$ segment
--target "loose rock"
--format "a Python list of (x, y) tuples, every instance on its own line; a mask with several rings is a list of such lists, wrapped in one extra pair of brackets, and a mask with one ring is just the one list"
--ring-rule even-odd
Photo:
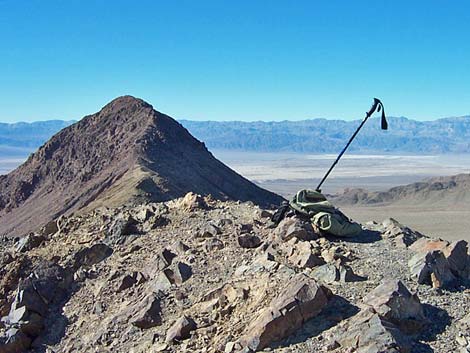
[(180, 317), (170, 328), (167, 333), (166, 338), (166, 342), (169, 343), (177, 342), (186, 339), (190, 337), (190, 333), (198, 327), (192, 318), (185, 316)]
[(192, 192), (188, 192), (180, 202), (180, 206), (183, 210), (188, 211), (193, 211), (199, 209), (207, 209), (207, 205), (204, 199), (201, 195), (196, 194)]
[(107, 245), (102, 243), (97, 243), (99, 244), (95, 244), (88, 248), (85, 248), (76, 253), (74, 257), (75, 268), (82, 266), (91, 266), (100, 262), (112, 255), (113, 249)]
[(140, 272), (134, 272), (131, 274), (125, 275), (120, 281), (120, 283), (118, 287), (117, 292), (120, 292), (132, 287), (134, 285), (143, 283), (146, 281), (146, 277)]
[(275, 236), (283, 241), (287, 241), (294, 237), (300, 240), (306, 240), (306, 241), (318, 239), (319, 235), (315, 233), (311, 224), (312, 223), (302, 221), (296, 217), (289, 217), (282, 220), (274, 231)]
[(212, 252), (214, 251), (223, 249), (225, 245), (224, 244), (220, 239), (216, 238), (208, 238), (204, 243), (204, 249), (208, 252)]
[(288, 258), (288, 262), (300, 268), (310, 268), (324, 264), (325, 262), (322, 257), (315, 253), (315, 249), (313, 248), (311, 243), (306, 241), (295, 241), (295, 238), (294, 238), (284, 245), (283, 243), (283, 248)]
[(265, 348), (271, 343), (283, 339), (303, 325), (303, 323), (317, 315), (324, 307), (328, 302), (330, 295), (329, 290), (322, 286), (320, 286), (313, 280), (302, 274), (294, 277), (281, 292), (277, 298), (273, 300), (269, 306), (259, 314), (255, 320), (250, 323), (246, 330), (245, 335), (239, 340), (243, 346), (253, 350), (259, 350)]
[(39, 246), (45, 241), (45, 237), (41, 235), (33, 234), (29, 234), (19, 240), (16, 246), (16, 250), (19, 252), (26, 252), (38, 247)]
[(438, 250), (434, 250), (427, 253), (418, 253), (412, 257), (408, 263), (412, 276), (417, 279), (418, 283), (431, 285), (436, 288), (454, 287), (457, 283), (457, 279), (451, 271), (449, 263), (442, 252)]
[(127, 214), (121, 214), (115, 219), (106, 233), (106, 238), (105, 242), (110, 245), (114, 245), (123, 244), (128, 241), (128, 237), (132, 234), (137, 234), (140, 232), (138, 228), (137, 229), (138, 221), (134, 219), (131, 215)]
[(240, 235), (238, 238), (238, 244), (243, 248), (255, 248), (261, 245), (261, 240), (258, 236), (249, 234), (243, 234), (245, 235)]
[(382, 232), (382, 237), (391, 241), (395, 245), (399, 247), (408, 247), (424, 235), (411, 229), (403, 225), (394, 219), (390, 218), (383, 221), (382, 224), (385, 229), (383, 233)]
[(197, 234), (198, 237), (203, 238), (214, 237), (220, 234), (221, 234), (221, 232), (220, 228), (213, 224), (209, 223), (210, 224), (205, 225)]
[(337, 344), (341, 347), (341, 352), (388, 353), (409, 353), (411, 349), (411, 343), (408, 337), (401, 332), (393, 323), (389, 322), (378, 314), (370, 310), (362, 311), (347, 322), (342, 331), (335, 336), (332, 343)]
[(150, 293), (141, 300), (135, 303), (134, 306), (130, 307), (127, 311), (129, 311), (132, 317), (131, 322), (133, 325), (142, 329), (147, 329), (156, 326), (160, 325), (162, 322), (161, 317), (161, 313), (160, 298), (154, 294)]
[(312, 273), (313, 277), (327, 284), (330, 284), (336, 282), (343, 282), (341, 283), (349, 282), (353, 282), (366, 280), (367, 278), (362, 276), (356, 275), (350, 267), (346, 265), (342, 265), (338, 264), (329, 263), (320, 266), (314, 269)]
[(401, 281), (392, 280), (384, 283), (377, 287), (364, 298), (363, 303), (370, 307), (382, 317), (398, 326), (402, 332), (409, 333), (415, 333), (419, 331), (427, 321), (424, 311), (419, 299), (416, 294), (412, 295)]

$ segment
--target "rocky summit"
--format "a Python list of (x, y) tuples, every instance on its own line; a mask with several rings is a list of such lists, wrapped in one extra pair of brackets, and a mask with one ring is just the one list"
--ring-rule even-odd
[(280, 197), (258, 187), (233, 171), (212, 156), (203, 143), (192, 137), (188, 131), (172, 118), (153, 109), (152, 105), (128, 95), (113, 100), (97, 113), (86, 117), (56, 134), (22, 165), (7, 175), (0, 175), (0, 235), (20, 236), (36, 229), (61, 215), (90, 210), (100, 206), (116, 207), (126, 203), (138, 203), (143, 200), (164, 201), (183, 196), (189, 191), (223, 200), (228, 199), (254, 202), (263, 205), (280, 203)]
[(278, 352), (368, 352), (470, 352), (470, 258), (466, 241), (450, 242), (430, 238), (392, 219), (364, 224), (362, 232), (353, 238), (338, 239), (319, 232), (310, 224), (294, 216), (287, 217), (276, 227), (270, 220), (271, 212), (250, 202), (216, 200), (212, 197), (189, 193), (183, 197), (163, 202), (145, 202), (117, 207), (99, 207), (89, 212), (61, 217), (18, 241), (9, 240), (2, 243), (0, 252), (0, 352), (222, 352), (226, 353), (263, 351)]
[(156, 111), (142, 100), (126, 96), (112, 101), (100, 111), (59, 132), (17, 169), (0, 179), (0, 231), (4, 236), (0, 240), (0, 353), (37, 352), (163, 352), (244, 353), (262, 351), (290, 353), (317, 352), (349, 353), (410, 352), (470, 352), (470, 259), (468, 243), (463, 240), (451, 242), (428, 237), (393, 219), (363, 224), (353, 238), (332, 237), (291, 211), (277, 225), (272, 222), (272, 205), (281, 203), (282, 198), (258, 187), (234, 172), (212, 156), (205, 146), (173, 119)]

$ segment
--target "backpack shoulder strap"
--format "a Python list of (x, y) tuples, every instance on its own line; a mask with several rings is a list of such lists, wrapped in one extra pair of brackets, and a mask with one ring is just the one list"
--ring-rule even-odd
[(286, 214), (289, 210), (289, 204), (287, 201), (283, 201), (280, 206), (271, 217), (271, 221), (277, 225), (284, 219)]

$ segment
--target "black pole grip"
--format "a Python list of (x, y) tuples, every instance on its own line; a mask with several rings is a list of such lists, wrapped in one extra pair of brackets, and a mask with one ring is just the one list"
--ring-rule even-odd
[(367, 117), (369, 117), (376, 111), (379, 104), (381, 104), (381, 101), (379, 99), (375, 98), (374, 97), (374, 101), (372, 106), (368, 112), (367, 113)]

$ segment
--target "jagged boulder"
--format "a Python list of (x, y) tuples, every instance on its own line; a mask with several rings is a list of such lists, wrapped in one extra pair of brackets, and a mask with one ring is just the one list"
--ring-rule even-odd
[(120, 292), (139, 284), (146, 282), (147, 280), (146, 276), (141, 272), (140, 272), (135, 271), (130, 274), (124, 275), (120, 280), (119, 285), (116, 292)]
[[(42, 316), (46, 314), (48, 306), (46, 302), (42, 299), (40, 294), (35, 290), (33, 282), (30, 277), (24, 281), (20, 283), (17, 294), (12, 304), (9, 316), (12, 315), (16, 318), (15, 311), (21, 308), (24, 308), (29, 311), (37, 313)], [(9, 320), (10, 324), (13, 321)]]
[(7, 327), (20, 327), (22, 332), (30, 337), (34, 338), (38, 336), (42, 330), (44, 326), (44, 318), (39, 314), (29, 309), (25, 306), (21, 306), (16, 309), (12, 309), (7, 317), (2, 320)]
[(178, 256), (173, 251), (167, 248), (164, 248), (159, 254), (156, 260), (156, 266), (158, 270), (160, 270), (169, 266), (172, 264), (173, 259), (174, 259)]
[(368, 278), (355, 274), (351, 267), (347, 265), (336, 264), (332, 263), (328, 263), (315, 268), (312, 273), (312, 276), (316, 279), (324, 283), (329, 284), (336, 282), (354, 282), (366, 280)]
[(147, 205), (143, 205), (136, 209), (133, 214), (133, 218), (139, 222), (140, 223), (146, 222), (147, 221), (154, 216), (155, 216), (154, 210), (150, 207)]
[(271, 343), (283, 339), (298, 329), (308, 320), (319, 314), (328, 303), (331, 293), (326, 287), (317, 284), (316, 281), (302, 274), (299, 274), (292, 278), (279, 294), (248, 326), (239, 342), (242, 346), (256, 351), (265, 348)]
[(306, 241), (318, 239), (320, 235), (313, 230), (312, 223), (303, 221), (296, 217), (286, 217), (280, 222), (274, 231), (274, 237), (279, 239), (283, 241), (287, 241), (294, 237), (300, 240), (306, 240)]
[(22, 254), (14, 257), (9, 253), (5, 252), (5, 253), (0, 254), (0, 317), (7, 315), (10, 309), (11, 302), (10, 297), (17, 288), (20, 279), (28, 275), (32, 270), (31, 258)]
[(425, 253), (417, 253), (409, 260), (408, 264), (412, 277), (417, 279), (417, 283), (431, 285), (435, 288), (440, 288), (453, 287), (458, 283), (457, 278), (453, 275), (448, 262), (443, 253), (439, 249)]
[(326, 247), (321, 247), (321, 257), (328, 263), (337, 263), (341, 264), (352, 261), (354, 258), (354, 254), (350, 250), (345, 248), (342, 246), (331, 246), (331, 244), (327, 244), (329, 245), (325, 248)]
[[(450, 242), (440, 239), (426, 238), (420, 239), (410, 247), (410, 249), (420, 254), (427, 254), (436, 251), (441, 252), (444, 256), (448, 263), (448, 266), (454, 276), (463, 279), (468, 279), (470, 275), (470, 257), (468, 253), (468, 243), (464, 240)], [(422, 255), (423, 258), (426, 255)]]
[(16, 245), (16, 251), (21, 252), (26, 252), (31, 250), (39, 246), (45, 241), (45, 237), (41, 235), (32, 233), (31, 233), (21, 238), (20, 238)]
[(140, 233), (138, 226), (139, 222), (133, 217), (129, 214), (119, 214), (112, 222), (109, 228), (106, 232), (106, 237), (105, 242), (110, 245), (114, 245), (123, 244), (128, 240), (130, 235)]
[(244, 304), (248, 297), (250, 290), (249, 286), (239, 283), (234, 282), (232, 283), (225, 283), (210, 291), (204, 294), (198, 303), (193, 306), (191, 312), (210, 313), (215, 314), (215, 316), (220, 316), (231, 311), (235, 307), (241, 303)]
[(363, 310), (345, 323), (338, 334), (337, 333), (330, 344), (334, 347), (340, 347), (342, 352), (373, 353), (407, 353), (411, 352), (411, 340), (405, 335), (392, 323), (388, 321), (372, 310)]
[(382, 222), (383, 229), (382, 233), (382, 237), (391, 241), (395, 245), (399, 247), (407, 247), (423, 236), (422, 234), (409, 228), (409, 227), (403, 225), (394, 219), (390, 217)]
[(170, 289), (174, 285), (180, 285), (184, 282), (188, 280), (192, 275), (192, 270), (191, 266), (183, 262), (179, 261), (175, 261), (171, 266), (165, 268), (159, 272), (155, 275), (154, 284), (153, 286), (156, 291), (160, 291), (164, 292)]
[(59, 223), (57, 220), (53, 220), (49, 222), (45, 225), (45, 226), (41, 228), (41, 235), (46, 238), (48, 238), (59, 231)]
[(389, 280), (380, 285), (363, 298), (364, 305), (370, 307), (383, 318), (393, 323), (399, 327), (401, 331), (408, 333), (414, 333), (420, 330), (427, 321), (424, 312), (423, 308), (417, 295), (411, 294), (404, 284), (399, 280)]
[(176, 284), (179, 285), (186, 281), (187, 280), (192, 276), (192, 267), (187, 264), (183, 262), (178, 261), (173, 264), (168, 268), (163, 271), (172, 284)]
[[(325, 262), (321, 256), (317, 253), (315, 253), (314, 249), (310, 243), (306, 241), (299, 241), (294, 244), (289, 249), (287, 253), (289, 254), (288, 258), (288, 262), (299, 268), (312, 268), (324, 264)], [(291, 245), (291, 241), (284, 246), (285, 248)]]
[(113, 249), (107, 245), (102, 243), (98, 243), (88, 247), (84, 248), (77, 252), (74, 257), (74, 267), (78, 268), (82, 266), (88, 267), (98, 263), (102, 261), (113, 254)]
[(406, 353), (411, 352), (412, 342), (410, 334), (418, 333), (427, 322), (423, 308), (417, 296), (410, 293), (403, 283), (398, 280), (389, 280), (377, 287), (363, 298), (363, 309), (357, 314), (340, 324), (340, 328), (330, 343), (330, 346), (341, 348), (341, 351), (351, 351), (361, 353)]
[(34, 339), (40, 334), (44, 326), (44, 322), (51, 304), (63, 296), (64, 292), (63, 287), (65, 284), (65, 272), (63, 268), (56, 264), (48, 262), (40, 262), (33, 270), (32, 274), (24, 280), (20, 281), (17, 292), (8, 315), (1, 319), (6, 328), (6, 336), (1, 339), (5, 342), (0, 347), (0, 352), (20, 352), (26, 350)]
[(166, 342), (169, 343), (177, 342), (186, 339), (190, 337), (190, 333), (195, 330), (197, 326), (194, 320), (189, 317), (184, 315), (177, 320), (170, 328), (167, 332), (166, 337)]
[(164, 271), (162, 271), (158, 273), (157, 274), (153, 280), (153, 289), (157, 292), (165, 292), (169, 290), (172, 286), (173, 283), (172, 283), (167, 275)]
[(161, 314), (161, 298), (154, 293), (150, 293), (141, 298), (128, 308), (124, 311), (123, 315), (131, 318), (130, 322), (135, 326), (143, 329), (147, 329), (156, 326), (161, 325), (162, 321)]
[(470, 256), (468, 252), (468, 243), (464, 240), (458, 240), (450, 243), (443, 251), (444, 254), (449, 264), (450, 268), (454, 275), (462, 279), (470, 279)]

